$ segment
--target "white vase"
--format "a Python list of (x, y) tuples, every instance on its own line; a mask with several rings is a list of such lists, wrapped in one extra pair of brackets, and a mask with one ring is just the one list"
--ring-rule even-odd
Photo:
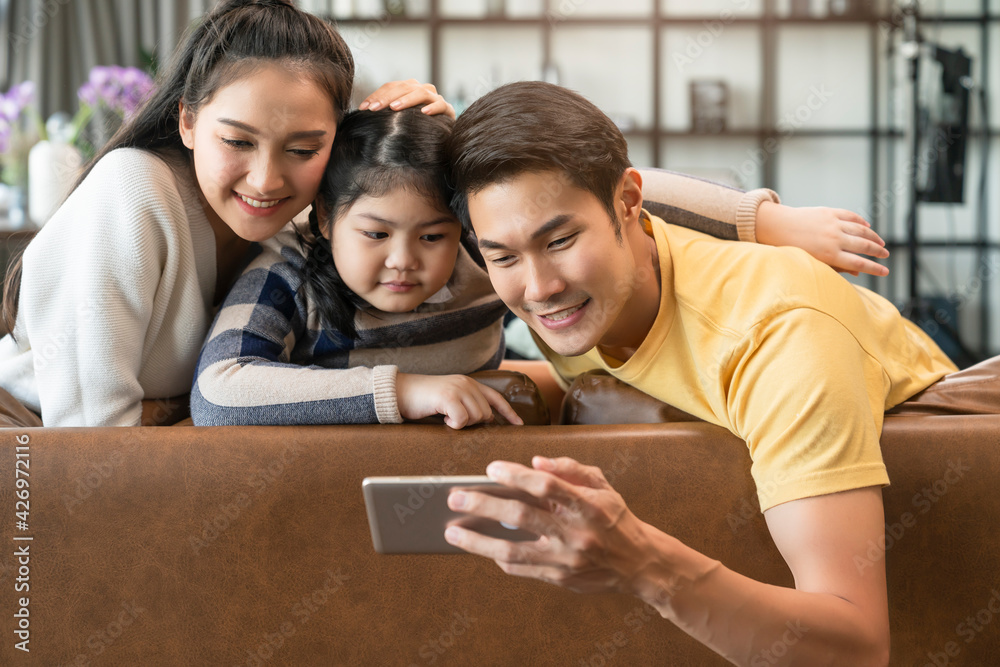
[(28, 166), (28, 209), (32, 222), (39, 227), (49, 220), (69, 193), (80, 173), (83, 163), (82, 153), (69, 143), (53, 141), (40, 141), (29, 151)]

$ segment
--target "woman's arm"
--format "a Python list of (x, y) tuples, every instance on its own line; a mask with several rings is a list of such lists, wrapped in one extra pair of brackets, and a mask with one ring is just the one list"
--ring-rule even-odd
[(782, 205), (777, 194), (767, 189), (744, 191), (700, 178), (660, 169), (641, 169), (644, 205), (648, 211), (669, 223), (689, 228), (720, 238), (780, 246), (785, 245), (799, 247), (833, 268), (855, 274), (862, 272), (878, 275), (887, 275), (887, 268), (861, 255), (883, 258), (889, 256), (882, 240), (861, 217), (848, 211), (823, 207), (809, 208), (795, 208)]
[[(45, 426), (134, 426), (140, 423), (144, 390), (139, 377), (162, 357), (163, 348), (157, 345), (162, 322), (170, 315), (190, 320), (186, 329), (200, 336), (208, 320), (201, 299), (183, 299), (182, 286), (190, 287), (194, 266), (181, 264), (180, 239), (187, 222), (174, 175), (161, 159), (139, 150), (114, 151), (101, 160), (25, 251), (15, 338), (31, 349), (34, 383)], [(181, 393), (191, 377), (171, 377), (169, 373), (190, 373), (173, 362), (158, 370), (157, 383), (171, 393)], [(191, 350), (191, 367), (197, 347)]]

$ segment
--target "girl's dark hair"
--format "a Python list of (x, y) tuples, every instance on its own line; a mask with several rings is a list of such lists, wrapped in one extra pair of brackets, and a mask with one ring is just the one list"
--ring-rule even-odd
[(357, 310), (367, 305), (347, 287), (334, 264), (330, 242), (333, 226), (361, 197), (381, 197), (401, 187), (424, 196), (446, 212), (453, 192), (447, 181), (445, 145), (452, 128), (452, 119), (441, 115), (429, 116), (414, 108), (405, 110), (356, 111), (348, 114), (338, 128), (325, 174), (309, 219), (311, 238), (299, 237), (307, 258), (304, 271), (304, 284), (317, 308), (323, 326), (329, 333), (337, 332), (349, 338), (357, 337), (354, 320)]
[[(174, 152), (187, 153), (179, 133), (179, 102), (183, 101), (186, 113), (195, 114), (220, 89), (266, 61), (282, 61), (311, 78), (329, 94), (338, 122), (349, 109), (354, 75), (354, 64), (350, 49), (336, 30), (320, 18), (297, 9), (289, 0), (224, 0), (187, 31), (169, 66), (158, 78), (155, 92), (97, 153), (77, 182), (77, 187), (101, 158), (117, 148), (131, 147), (164, 153)], [(20, 253), (11, 264), (4, 284), (3, 321), (12, 332), (16, 317), (21, 268)]]

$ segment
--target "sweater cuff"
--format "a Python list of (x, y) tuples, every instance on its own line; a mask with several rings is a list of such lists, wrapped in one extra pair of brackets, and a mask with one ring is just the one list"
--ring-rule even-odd
[(756, 243), (756, 223), (758, 208), (766, 200), (780, 205), (780, 197), (771, 189), (760, 188), (745, 193), (737, 208), (736, 223), (739, 241)]
[(397, 367), (392, 365), (383, 365), (372, 368), (373, 386), (373, 393), (376, 413), (379, 423), (402, 423), (403, 419), (399, 413), (396, 390)]

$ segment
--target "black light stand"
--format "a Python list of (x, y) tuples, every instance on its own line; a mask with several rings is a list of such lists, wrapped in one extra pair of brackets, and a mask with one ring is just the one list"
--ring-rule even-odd
[[(936, 307), (932, 300), (921, 297), (919, 290), (918, 223), (918, 201), (928, 201), (927, 194), (921, 191), (919, 166), (922, 141), (921, 132), (921, 112), (919, 92), (920, 70), (920, 57), (922, 45), (929, 44), (923, 37), (919, 28), (919, 0), (905, 0), (901, 3), (903, 31), (903, 42), (900, 47), (900, 52), (909, 62), (908, 70), (912, 93), (911, 106), (912, 130), (909, 201), (907, 220), (907, 236), (909, 293), (907, 301), (901, 309), (902, 314), (922, 327), (941, 344), (940, 333), (945, 333), (950, 347), (958, 348), (950, 353), (956, 363), (963, 367), (978, 362), (978, 355), (965, 345), (960, 337), (950, 314), (941, 312), (940, 303)], [(939, 47), (932, 45), (936, 54)], [(964, 143), (961, 151), (964, 158)]]

